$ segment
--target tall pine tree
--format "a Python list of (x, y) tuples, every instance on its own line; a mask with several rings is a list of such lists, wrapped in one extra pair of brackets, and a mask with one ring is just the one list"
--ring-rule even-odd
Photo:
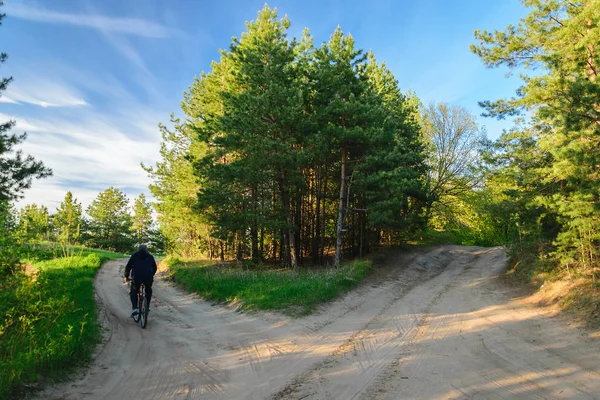
[(135, 199), (133, 207), (133, 212), (131, 229), (135, 243), (140, 244), (147, 244), (150, 242), (153, 235), (153, 225), (152, 206), (146, 199), (144, 194), (142, 193)]
[(19, 230), (24, 239), (30, 241), (40, 241), (49, 239), (50, 231), (50, 218), (48, 210), (46, 206), (34, 204), (29, 204), (22, 209), (19, 215)]
[(76, 244), (80, 243), (83, 224), (82, 210), (82, 206), (73, 196), (72, 192), (68, 191), (53, 217), (53, 224), (58, 236), (59, 242), (66, 244)]
[[(276, 11), (265, 6), (255, 21), (247, 23), (247, 31), (233, 41), (229, 51), (222, 51), (219, 62), (213, 62), (211, 71), (200, 75), (185, 94), (182, 108), (186, 116), (185, 121), (176, 121), (173, 133), (164, 129), (163, 161), (148, 170), (154, 179), (151, 189), (158, 200), (157, 208), (161, 229), (183, 216), (182, 225), (199, 228), (204, 226), (208, 243), (218, 243), (221, 256), (275, 260), (295, 268), (310, 256), (314, 262), (325, 262), (332, 248), (336, 248), (338, 264), (343, 252), (360, 255), (379, 239), (381, 230), (408, 230), (417, 225), (424, 167), (422, 149), (412, 101), (401, 94), (391, 73), (373, 60), (371, 67), (362, 51), (355, 48), (353, 38), (337, 29), (327, 43), (315, 49), (307, 29), (299, 41), (288, 39), (289, 19), (277, 17)], [(186, 202), (195, 190), (198, 194), (195, 208)], [(186, 194), (177, 200), (177, 192)], [(175, 231), (168, 238), (178, 238)]]
[(99, 194), (92, 202), (88, 208), (87, 213), (91, 218), (89, 226), (91, 240), (93, 245), (100, 248), (111, 249), (122, 252), (127, 252), (133, 247), (133, 241), (130, 233), (131, 229), (131, 216), (129, 213), (129, 208), (127, 196), (117, 188), (110, 187)]
[(527, 112), (532, 114), (532, 128), (526, 131), (533, 134), (542, 153), (547, 153), (552, 159), (542, 169), (543, 182), (553, 187), (552, 193), (541, 193), (537, 200), (557, 215), (562, 228), (556, 239), (558, 254), (564, 263), (576, 262), (590, 267), (600, 255), (600, 136), (600, 84), (598, 77), (600, 66), (600, 0), (567, 1), (549, 0), (524, 0), (523, 4), (531, 9), (530, 13), (515, 26), (510, 24), (505, 31), (475, 32), (479, 43), (471, 48), (488, 67), (506, 66), (510, 69), (535, 70), (533, 77), (522, 73), (523, 85), (513, 99), (482, 102), (490, 115), (500, 118)]

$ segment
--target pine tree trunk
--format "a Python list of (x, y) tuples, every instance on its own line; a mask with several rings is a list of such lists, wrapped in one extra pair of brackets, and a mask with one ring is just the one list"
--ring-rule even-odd
[(298, 261), (298, 264), (302, 264), (303, 254), (303, 247), (304, 239), (302, 218), (303, 216), (302, 210), (303, 200), (303, 193), (300, 189), (297, 194), (295, 209), (295, 225), (297, 232), (295, 243), (296, 257)]
[(325, 173), (324, 177), (323, 188), (321, 193), (322, 195), (322, 206), (321, 230), (320, 241), (319, 258), (320, 264), (323, 264), (324, 260), (325, 237), (327, 216), (326, 213), (327, 191), (327, 181), (328, 175), (327, 164), (325, 164), (324, 173)]
[(350, 254), (355, 257), (357, 252), (356, 245), (356, 218), (355, 212), (349, 213), (349, 204), (348, 200), (350, 197), (350, 188), (348, 188), (346, 207), (346, 221), (348, 221), (347, 217), (350, 213), (350, 220), (347, 224), (347, 230), (349, 227), (349, 241), (351, 248)]
[(288, 234), (285, 229), (281, 229), (280, 232), (281, 239), (280, 240), (279, 254), (280, 262), (285, 266), (287, 266), (288, 262), (288, 253), (289, 255), (288, 247), (289, 249), (288, 240)]
[(252, 189), (253, 204), (254, 218), (252, 219), (251, 232), (251, 256), (252, 260), (259, 260), (258, 241), (258, 220), (257, 222), (258, 216), (257, 217), (258, 209), (258, 192), (255, 186)]
[(360, 229), (359, 250), (359, 258), (362, 259), (364, 254), (363, 250), (364, 242), (364, 232), (365, 218), (364, 211), (360, 211), (359, 218), (360, 220), (359, 225), (360, 223)]
[(237, 261), (241, 261), (243, 260), (243, 256), (242, 237), (243, 237), (240, 231), (236, 232), (236, 257)]
[(299, 266), (297, 256), (297, 247), (295, 241), (296, 241), (294, 229), (290, 227), (289, 231), (290, 255), (291, 267), (296, 270), (300, 267)]
[(260, 257), (264, 259), (264, 229), (262, 226), (260, 230), (259, 247)]
[(272, 246), (271, 244), (272, 250), (272, 258), (275, 263), (277, 260), (277, 248), (278, 250), (277, 243), (277, 232), (275, 231), (273, 231)]
[(336, 245), (334, 267), (339, 268), (340, 267), (341, 251), (342, 244), (343, 224), (344, 207), (345, 185), (346, 159), (346, 148), (344, 145), (342, 148), (342, 161), (341, 168), (340, 189), (340, 193), (338, 211), (338, 216), (336, 234)]
[(320, 214), (321, 212), (320, 208), (321, 206), (321, 175), (320, 168), (317, 170), (316, 193), (316, 200), (314, 228), (314, 233), (312, 243), (312, 257), (313, 263), (317, 264), (319, 257), (320, 232), (321, 218)]
[[(277, 262), (278, 256), (278, 248), (277, 231), (273, 229), (272, 236), (272, 258), (273, 262)], [(277, 205), (277, 199), (276, 195), (277, 191), (275, 186), (274, 184), (273, 189), (271, 195), (271, 206), (272, 212), (275, 216), (277, 214), (276, 209), (277, 211), (276, 203)], [(279, 240), (279, 241), (281, 245), (281, 240)]]
[(282, 231), (284, 239), (284, 243), (282, 243), (282, 247), (283, 263), (291, 265), (294, 269), (298, 268), (296, 253), (296, 248), (294, 226), (294, 209), (291, 203), (289, 194), (287, 190), (285, 171), (283, 169), (279, 180), (279, 187), (282, 204), (282, 208), (288, 226), (287, 230), (283, 229)]

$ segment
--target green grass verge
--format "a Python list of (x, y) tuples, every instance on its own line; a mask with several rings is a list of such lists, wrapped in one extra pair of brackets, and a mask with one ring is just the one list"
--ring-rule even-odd
[(94, 297), (93, 280), (104, 259), (122, 257), (122, 255), (102, 251), (86, 250), (86, 255), (41, 261), (33, 264), (33, 272), (27, 275), (22, 273), (9, 277), (3, 277), (0, 283), (0, 398), (4, 399), (24, 393), (24, 385), (38, 382), (41, 378), (53, 380), (62, 378), (76, 366), (88, 361), (101, 336), (97, 318), (97, 311)]
[(280, 310), (294, 316), (309, 314), (319, 304), (333, 299), (357, 285), (370, 272), (372, 262), (364, 260), (351, 262), (338, 269), (327, 269), (297, 272), (287, 269), (257, 268), (249, 269), (231, 265), (219, 265), (213, 262), (199, 261), (184, 262), (174, 259), (166, 261), (173, 279), (187, 291), (196, 293), (205, 298), (220, 302), (238, 301), (243, 309)]
[(90, 254), (96, 254), (106, 260), (121, 258), (131, 256), (128, 254), (121, 254), (106, 250), (97, 249), (76, 245), (72, 245), (64, 246), (58, 243), (50, 242), (41, 242), (39, 243), (30, 243), (23, 245), (23, 262), (32, 264), (40, 261), (66, 257), (79, 256), (86, 256)]

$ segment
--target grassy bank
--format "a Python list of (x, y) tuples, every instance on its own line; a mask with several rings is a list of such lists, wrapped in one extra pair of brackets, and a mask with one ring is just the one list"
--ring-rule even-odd
[(123, 255), (106, 250), (89, 248), (89, 247), (77, 245), (64, 245), (54, 242), (40, 242), (36, 243), (30, 243), (23, 245), (24, 261), (29, 263), (33, 263), (45, 260), (68, 257), (79, 256), (86, 256), (90, 254), (95, 254), (104, 259), (112, 259), (122, 257), (128, 257), (130, 254)]
[(100, 332), (97, 320), (97, 312), (94, 297), (93, 280), (103, 260), (122, 257), (114, 253), (89, 251), (87, 255), (47, 260), (34, 263), (28, 274), (22, 273), (9, 277), (3, 277), (0, 283), (0, 352), (0, 399), (9, 398), (23, 392), (28, 384), (34, 384), (41, 379), (55, 379), (64, 377), (66, 372), (88, 360), (100, 338)]
[(217, 264), (213, 262), (201, 261), (192, 261), (184, 262), (174, 259), (166, 261), (173, 279), (187, 291), (196, 293), (202, 297), (219, 302), (238, 301), (244, 309), (279, 310), (292, 315), (303, 315), (311, 312), (319, 304), (333, 299), (354, 286), (367, 276), (371, 266), (370, 261), (356, 261), (349, 263), (338, 269), (327, 269), (296, 272), (288, 269), (260, 268), (245, 268), (241, 266)]
[(557, 304), (560, 309), (569, 314), (585, 326), (596, 329), (600, 328), (600, 284), (598, 268), (584, 268), (573, 265), (569, 266), (560, 264), (552, 255), (552, 247), (542, 244), (537, 244), (520, 248), (514, 247), (512, 251), (507, 276), (520, 284), (525, 284), (535, 291), (536, 299), (543, 305)]

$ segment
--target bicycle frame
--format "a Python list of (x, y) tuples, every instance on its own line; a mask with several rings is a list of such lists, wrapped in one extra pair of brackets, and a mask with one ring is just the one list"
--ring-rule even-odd
[(138, 310), (141, 306), (143, 298), (144, 300), (145, 294), (145, 285), (142, 283), (140, 286), (140, 288), (137, 294), (138, 300)]
[[(139, 289), (137, 295), (138, 303), (138, 307), (139, 313), (133, 316), (134, 322), (140, 322), (142, 328), (145, 329), (147, 322), (147, 312), (148, 308), (146, 296), (144, 283), (142, 283)], [(133, 285), (133, 281), (131, 284)]]

